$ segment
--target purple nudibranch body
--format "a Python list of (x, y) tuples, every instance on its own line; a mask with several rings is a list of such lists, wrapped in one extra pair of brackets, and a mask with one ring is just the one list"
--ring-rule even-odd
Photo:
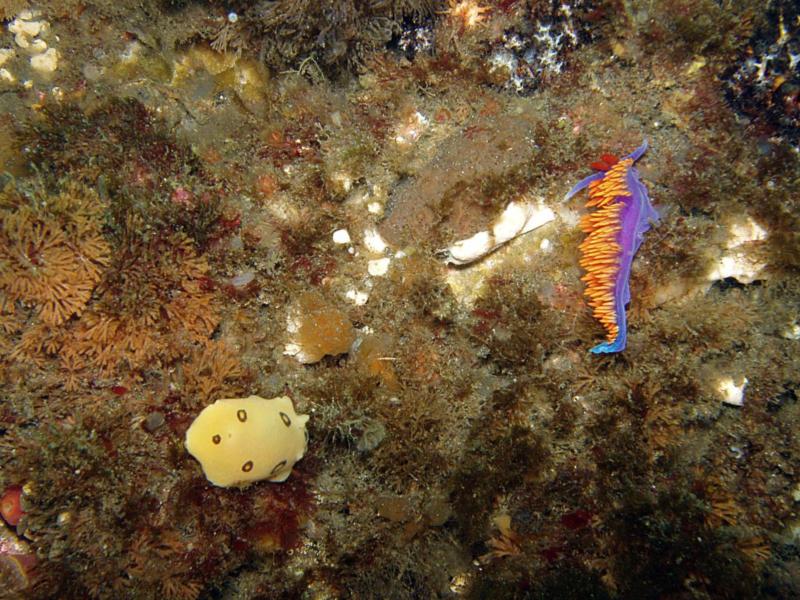
[(633, 259), (652, 223), (658, 220), (658, 214), (650, 202), (647, 191), (640, 179), (634, 164), (647, 150), (648, 145), (646, 139), (638, 149), (621, 159), (606, 154), (592, 165), (598, 172), (582, 180), (569, 191), (565, 198), (567, 200), (585, 188), (589, 187), (589, 199), (586, 206), (599, 209), (582, 217), (580, 227), (588, 235), (581, 245), (581, 266), (587, 271), (582, 279), (586, 284), (585, 294), (596, 318), (601, 322), (607, 333), (606, 341), (591, 348), (592, 353), (614, 353), (624, 350), (627, 340), (626, 307), (630, 300), (629, 278)]

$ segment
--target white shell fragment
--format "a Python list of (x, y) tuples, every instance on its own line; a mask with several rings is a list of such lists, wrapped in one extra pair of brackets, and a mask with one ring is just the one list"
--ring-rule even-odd
[(491, 226), (489, 230), (480, 232), (467, 239), (456, 242), (442, 252), (446, 263), (457, 265), (465, 265), (473, 262), (492, 252), (504, 244), (519, 236), (538, 228), (554, 220), (555, 216), (554, 212), (542, 203), (535, 204), (516, 202), (511, 202)]
[(246, 398), (220, 399), (203, 409), (187, 430), (185, 441), (187, 450), (199, 461), (208, 480), (213, 484), (222, 487), (241, 485), (264, 479), (275, 482), (286, 481), (294, 464), (303, 457), (307, 447), (306, 423), (309, 416), (296, 414), (291, 399), (285, 396), (269, 399), (253, 395)]
[(721, 398), (723, 403), (733, 406), (741, 407), (744, 403), (744, 391), (748, 382), (747, 378), (742, 378), (738, 385), (732, 377), (723, 377), (718, 380), (716, 388)]

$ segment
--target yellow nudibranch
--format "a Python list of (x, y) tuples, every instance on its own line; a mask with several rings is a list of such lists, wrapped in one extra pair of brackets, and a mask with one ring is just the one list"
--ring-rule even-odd
[(247, 484), (264, 479), (275, 482), (286, 481), (294, 464), (303, 457), (307, 447), (308, 436), (305, 426), (309, 416), (296, 414), (291, 399), (285, 396), (267, 399), (252, 395), (246, 398), (220, 399), (203, 409), (186, 432), (185, 444), (187, 449), (200, 463), (207, 478), (212, 484), (223, 487)]

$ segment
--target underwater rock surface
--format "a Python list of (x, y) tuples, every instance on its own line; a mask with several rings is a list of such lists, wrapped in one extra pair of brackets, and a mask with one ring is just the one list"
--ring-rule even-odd
[[(228, 598), (342, 599), (491, 598), (795, 598), (799, 596), (800, 410), (800, 213), (797, 120), (797, 8), (789, 1), (604, 0), (200, 1), (0, 0), (0, 520), (0, 597), (194, 600)], [(575, 181), (646, 140), (650, 147), (636, 166), (660, 219), (631, 260), (626, 349), (610, 356), (589, 353), (603, 332), (583, 294), (581, 201), (563, 199)], [(291, 402), (309, 435), (293, 429), (291, 476), (275, 452), (290, 413), (254, 434), (269, 465), (266, 480), (223, 488), (210, 483), (184, 444), (194, 418), (217, 401), (255, 396)], [(237, 454), (233, 471), (255, 469)]]

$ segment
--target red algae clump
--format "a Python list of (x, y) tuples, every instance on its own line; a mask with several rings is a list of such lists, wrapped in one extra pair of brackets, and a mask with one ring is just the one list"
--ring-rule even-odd
[(21, 506), (22, 487), (18, 486), (9, 486), (0, 499), (0, 514), (5, 522), (14, 527), (18, 525), (22, 516), (24, 513)]

